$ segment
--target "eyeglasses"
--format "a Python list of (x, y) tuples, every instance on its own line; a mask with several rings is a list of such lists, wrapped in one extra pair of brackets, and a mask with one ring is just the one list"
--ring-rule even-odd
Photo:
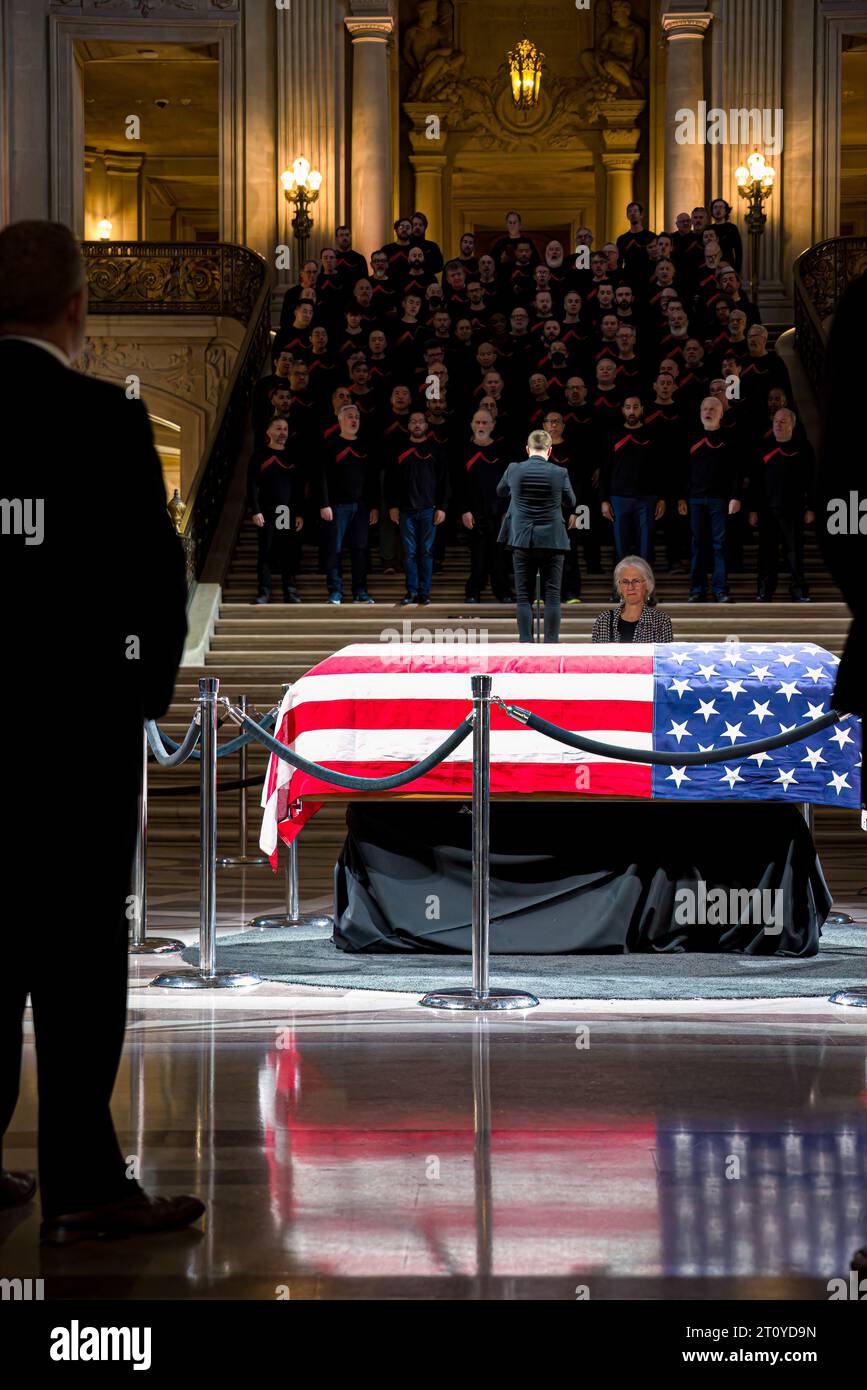
[(619, 583), (623, 588), (630, 587), (640, 587), (647, 582), (643, 579), (620, 579)]

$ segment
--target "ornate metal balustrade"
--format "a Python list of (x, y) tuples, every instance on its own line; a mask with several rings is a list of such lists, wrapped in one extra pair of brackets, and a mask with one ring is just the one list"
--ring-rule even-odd
[(242, 323), (247, 330), (212, 426), (178, 527), (185, 549), (189, 582), (199, 578), (218, 522), (242, 442), (252, 390), (265, 362), (270, 334), (270, 276), (265, 260), (247, 247), (230, 244), (191, 244), (86, 242), (82, 245), (87, 264), (90, 310), (108, 315), (207, 315), (232, 317)]
[(849, 283), (867, 271), (867, 237), (830, 238), (811, 247), (796, 260), (794, 270), (794, 297), (796, 342), (799, 354), (815, 391), (820, 392), (823, 381), (828, 326), (841, 296)]

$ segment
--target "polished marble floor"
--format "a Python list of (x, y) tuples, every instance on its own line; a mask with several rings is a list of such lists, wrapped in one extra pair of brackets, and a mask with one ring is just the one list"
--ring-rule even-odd
[[(843, 1010), (822, 999), (677, 1004), (545, 1003), (527, 1014), (483, 1019), (429, 1013), (410, 996), (265, 985), (247, 993), (154, 991), (147, 982), (167, 962), (139, 957), (132, 965), (128, 1037), (113, 1104), (124, 1153), (140, 1163), (142, 1181), (152, 1192), (198, 1192), (210, 1208), (202, 1229), (150, 1240), (92, 1243), (64, 1251), (39, 1251), (37, 1206), (0, 1220), (0, 1277), (44, 1277), (47, 1297), (210, 1298), (577, 1298), (701, 1298), (828, 1299), (827, 1280), (847, 1272), (853, 1249), (867, 1243), (867, 1010)], [(151, 864), (151, 930), (194, 938), (195, 897), (172, 855)], [(268, 871), (226, 871), (220, 880), (221, 930), (234, 932), (247, 915), (279, 904)], [(12, 1167), (32, 1165), (35, 1155), (34, 1049), (27, 1031), (22, 1096), (5, 1156)]]

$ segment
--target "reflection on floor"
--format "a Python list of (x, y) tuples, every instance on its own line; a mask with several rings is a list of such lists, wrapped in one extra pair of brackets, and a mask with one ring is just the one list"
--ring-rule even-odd
[[(867, 1011), (845, 1011), (818, 1000), (706, 1004), (549, 1003), (523, 1016), (480, 1020), (427, 1013), (411, 997), (264, 985), (251, 993), (190, 994), (152, 990), (146, 983), (167, 962), (146, 958), (133, 965), (129, 1034), (114, 1101), (125, 1154), (138, 1158), (144, 1183), (152, 1192), (195, 1191), (210, 1205), (204, 1229), (154, 1240), (82, 1245), (69, 1251), (40, 1251), (36, 1243), (38, 1207), (0, 1220), (0, 1277), (44, 1277), (46, 1297), (198, 1298), (455, 1297), (827, 1298), (827, 1280), (847, 1272), (851, 1254), (867, 1237)], [(185, 886), (176, 861), (152, 863), (150, 930), (191, 939), (195, 925), (195, 884)], [(281, 886), (261, 870), (226, 870), (220, 878), (221, 922), (228, 931), (256, 912), (277, 906)], [(35, 1156), (35, 1067), (31, 1036), (25, 1046), (22, 1098), (5, 1155), (11, 1167), (32, 1166)]]

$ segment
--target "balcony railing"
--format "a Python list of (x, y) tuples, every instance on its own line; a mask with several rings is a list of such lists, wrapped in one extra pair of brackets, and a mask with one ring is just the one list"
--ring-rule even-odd
[(830, 238), (811, 247), (797, 259), (794, 269), (794, 296), (796, 343), (801, 360), (817, 395), (823, 386), (828, 328), (838, 302), (849, 283), (867, 271), (867, 237)]
[(224, 243), (203, 245), (154, 243), (86, 242), (82, 246), (87, 263), (90, 309), (108, 315), (208, 315), (234, 318), (245, 326), (245, 336), (220, 402), (191, 488), (185, 500), (186, 511), (178, 527), (185, 549), (189, 582), (200, 576), (219, 518), (243, 439), (252, 391), (267, 356), (270, 328), (270, 276), (265, 260), (247, 247)]

